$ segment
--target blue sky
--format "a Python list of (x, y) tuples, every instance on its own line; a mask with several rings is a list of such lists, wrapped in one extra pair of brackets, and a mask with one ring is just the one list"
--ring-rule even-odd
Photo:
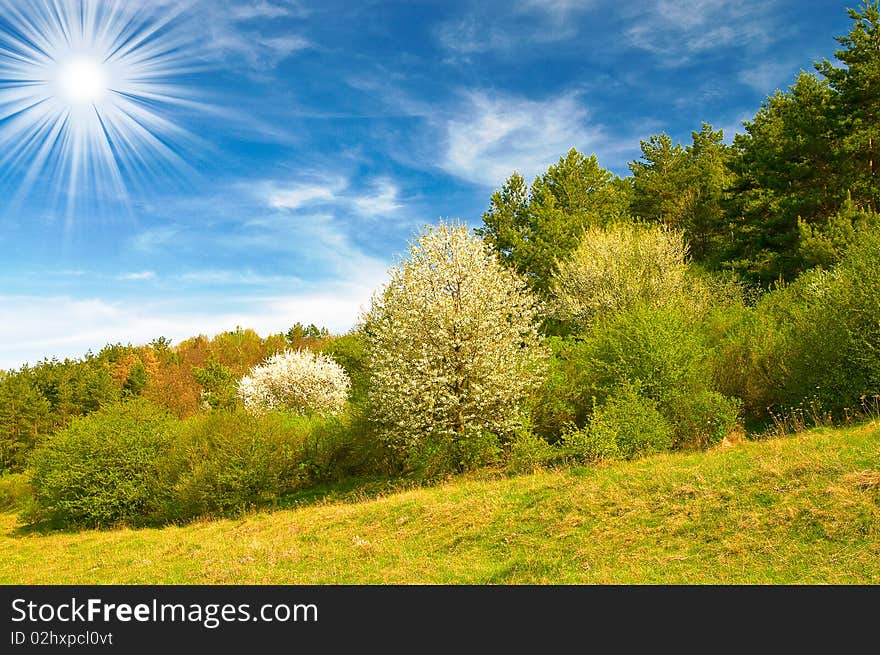
[(39, 138), (24, 149), (9, 80), (9, 46), (16, 41), (16, 11), (26, 18), (38, 6), (82, 4), (71, 0), (0, 0), (0, 145), (19, 156), (0, 157), (0, 369), (51, 356), (77, 356), (113, 341), (142, 343), (161, 335), (179, 340), (198, 333), (212, 334), (241, 325), (266, 333), (283, 330), (299, 320), (342, 331), (350, 327), (418, 228), (444, 217), (478, 225), (492, 193), (514, 169), (531, 179), (571, 147), (597, 155), (602, 165), (621, 175), (639, 154), (639, 139), (664, 131), (683, 141), (706, 120), (730, 136), (774, 89), (788, 87), (798, 71), (835, 52), (834, 36), (848, 32), (847, 2), (803, 0), (648, 0), (632, 3), (603, 0), (510, 0), (503, 2), (362, 2), (263, 0), (130, 1), (142, 26), (161, 25), (150, 38), (164, 48), (165, 67), (149, 72), (155, 92), (143, 105), (142, 125), (155, 131), (156, 140), (137, 142), (114, 176), (109, 166), (84, 167), (72, 184), (64, 151), (51, 151), (37, 168)]

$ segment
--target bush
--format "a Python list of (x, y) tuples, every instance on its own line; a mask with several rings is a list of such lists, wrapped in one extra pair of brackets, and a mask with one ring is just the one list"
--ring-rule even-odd
[(291, 460), (296, 461), (299, 449), (286, 444), (280, 430), (280, 422), (239, 412), (220, 411), (192, 418), (181, 425), (180, 434), (168, 454), (163, 473), (171, 492), (164, 514), (165, 519), (182, 520), (197, 516), (243, 509), (277, 496), (282, 486), (282, 480)]
[(858, 407), (860, 396), (880, 393), (880, 260), (880, 233), (864, 233), (849, 249), (836, 267), (827, 273), (808, 273), (783, 293), (801, 300), (790, 318), (788, 351), (790, 376), (785, 388), (784, 401), (791, 406), (813, 399), (826, 409), (840, 415), (848, 408)]
[(255, 415), (238, 410), (217, 410), (181, 422), (144, 400), (133, 400), (78, 420), (34, 453), (30, 464), (35, 506), (27, 511), (25, 518), (32, 521), (50, 521), (60, 526), (100, 527), (118, 524), (143, 525), (186, 521), (199, 516), (237, 512), (274, 500), (289, 492), (346, 475), (361, 472), (364, 454), (353, 441), (351, 423), (346, 415), (330, 417), (290, 415), (277, 412)]
[(29, 483), (28, 477), (25, 474), (18, 473), (0, 476), (0, 511), (12, 511), (20, 509), (24, 509), (32, 498), (33, 491)]
[(703, 448), (719, 443), (732, 431), (737, 424), (742, 404), (738, 399), (727, 397), (717, 392), (704, 389), (691, 394), (682, 394), (672, 397), (667, 401), (665, 414), (674, 428), (674, 440), (676, 446), (691, 446)]
[(516, 432), (513, 438), (507, 446), (507, 464), (509, 469), (518, 472), (527, 472), (536, 470), (546, 465), (559, 456), (560, 451), (545, 440), (527, 428)]
[(722, 390), (742, 397), (747, 415), (763, 419), (802, 411), (806, 407), (841, 418), (859, 409), (861, 397), (880, 393), (880, 269), (880, 235), (860, 232), (857, 241), (850, 245), (837, 266), (830, 270), (815, 269), (801, 275), (791, 284), (778, 288), (762, 297), (753, 310), (747, 310), (730, 332), (730, 337), (719, 349), (716, 373)]
[(239, 381), (238, 390), (247, 410), (260, 413), (272, 409), (281, 409), (303, 414), (329, 415), (340, 412), (344, 407), (351, 384), (343, 368), (326, 355), (305, 350), (280, 352), (267, 358), (265, 362), (251, 369), (250, 374)]
[(640, 395), (637, 386), (625, 384), (617, 387), (604, 403), (595, 409), (587, 426), (579, 428), (572, 425), (563, 433), (563, 451), (568, 455), (586, 461), (617, 459), (631, 459), (638, 456), (669, 450), (673, 444), (673, 428), (659, 410), (656, 402)]
[(592, 434), (587, 427), (577, 428), (573, 426), (563, 434), (563, 449), (566, 454), (580, 460), (591, 461), (599, 460), (620, 459), (615, 433), (608, 431), (602, 431)]
[(34, 494), (35, 506), (27, 518), (61, 524), (91, 527), (106, 526), (124, 522), (139, 525), (160, 520), (171, 491), (163, 477), (163, 464), (177, 430), (177, 421), (164, 410), (143, 400), (134, 400), (110, 406), (94, 414), (74, 420), (68, 428), (58, 433), (33, 452), (28, 465)]
[(322, 351), (343, 367), (351, 381), (351, 397), (353, 402), (357, 402), (365, 398), (369, 389), (369, 377), (367, 355), (367, 343), (365, 335), (361, 331), (354, 330), (346, 334), (332, 337)]
[(694, 325), (683, 309), (676, 307), (654, 307), (638, 305), (604, 321), (587, 340), (587, 363), (592, 394), (602, 403), (621, 384), (637, 385), (641, 394), (662, 404), (672, 397), (705, 389), (711, 384), (710, 352), (699, 326)]
[(529, 412), (532, 428), (536, 434), (552, 444), (558, 441), (563, 432), (571, 425), (580, 426), (585, 425), (592, 410), (592, 395), (588, 345), (582, 339), (570, 337), (552, 337), (547, 340), (552, 350), (553, 355), (550, 360), (547, 375), (542, 385), (530, 399)]
[(465, 472), (496, 463), (502, 452), (499, 436), (484, 430), (472, 429), (459, 434), (448, 435), (444, 438), (433, 438), (425, 439), (413, 444), (406, 454), (405, 467), (411, 473), (424, 480), (434, 480), (442, 478), (454, 472)]
[(757, 307), (742, 307), (729, 308), (713, 313), (707, 326), (713, 346), (712, 363), (714, 388), (726, 396), (740, 399), (745, 419), (754, 422), (762, 422), (769, 418), (769, 410), (779, 402), (788, 376), (789, 357), (787, 351), (790, 340), (787, 334), (790, 329), (788, 322), (778, 320), (766, 310), (762, 300)]
[(595, 411), (590, 421), (586, 441), (588, 445), (587, 454), (595, 453), (607, 457), (615, 456), (624, 459), (631, 459), (638, 456), (669, 450), (673, 444), (673, 428), (658, 409), (656, 402), (639, 395), (634, 387), (621, 386), (606, 402)]
[(718, 441), (736, 424), (741, 404), (713, 389), (713, 350), (709, 344), (704, 326), (693, 321), (682, 307), (650, 307), (639, 305), (597, 324), (593, 334), (585, 342), (585, 352), (580, 358), (586, 367), (583, 379), (588, 380), (589, 394), (601, 404), (618, 393), (621, 386), (633, 386), (641, 397), (653, 403), (672, 428), (675, 446), (696, 445), (705, 446)]

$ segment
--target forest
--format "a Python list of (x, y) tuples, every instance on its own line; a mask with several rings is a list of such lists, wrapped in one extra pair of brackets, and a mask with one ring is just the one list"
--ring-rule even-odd
[(571, 149), (531, 182), (515, 171), (490, 197), (479, 228), (454, 219), (424, 226), (351, 332), (335, 335), (318, 326), (297, 323), (286, 332), (264, 336), (243, 327), (211, 337), (202, 334), (175, 344), (160, 336), (146, 345), (112, 344), (76, 359), (47, 359), (0, 375), (0, 504), (15, 505), (24, 523), (74, 527), (164, 525), (261, 506), (319, 484), (372, 477), (433, 481), (481, 467), (511, 472), (636, 457), (674, 450), (700, 450), (738, 439), (758, 439), (811, 426), (849, 423), (880, 414), (880, 1), (870, 0), (850, 13), (852, 23), (832, 61), (823, 60), (769, 97), (731, 142), (707, 121), (695, 127), (689, 143), (676, 143), (665, 133), (646, 136), (627, 176), (614, 176), (593, 156)]

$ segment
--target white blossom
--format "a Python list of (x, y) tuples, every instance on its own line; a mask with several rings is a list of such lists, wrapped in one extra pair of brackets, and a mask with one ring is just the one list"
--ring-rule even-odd
[(350, 386), (350, 381), (344, 369), (329, 357), (306, 350), (288, 351), (269, 356), (263, 363), (252, 368), (249, 375), (242, 378), (238, 384), (238, 394), (248, 411), (259, 412), (271, 409), (284, 409), (302, 414), (314, 413), (323, 415), (337, 413), (344, 408)]
[(475, 430), (506, 434), (516, 428), (526, 396), (542, 379), (548, 354), (537, 331), (538, 304), (521, 278), (501, 264), (485, 243), (460, 224), (441, 224), (427, 229), (410, 248), (409, 259), (390, 270), (390, 281), (373, 299), (371, 308), (362, 319), (369, 343), (370, 401), (382, 435), (402, 449), (427, 437), (464, 436)]

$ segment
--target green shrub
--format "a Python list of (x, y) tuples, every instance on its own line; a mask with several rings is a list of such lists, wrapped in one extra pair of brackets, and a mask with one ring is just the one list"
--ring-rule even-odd
[(507, 444), (506, 453), (507, 466), (511, 470), (517, 472), (526, 472), (533, 471), (547, 465), (559, 456), (560, 451), (545, 440), (528, 429), (523, 429), (515, 433), (511, 441)]
[[(614, 448), (604, 441), (604, 435), (591, 435), (589, 429), (581, 433), (578, 429), (588, 425), (595, 406), (603, 404), (624, 386), (636, 387), (638, 394), (652, 402), (674, 430), (674, 444), (677, 446), (715, 444), (737, 421), (741, 403), (715, 390), (717, 371), (722, 367), (712, 345), (729, 337), (724, 330), (731, 329), (715, 316), (714, 325), (709, 323), (709, 317), (716, 315), (737, 318), (737, 302), (727, 287), (709, 294), (720, 299), (714, 311), (692, 314), (693, 307), (677, 305), (654, 306), (638, 305), (596, 322), (589, 334), (549, 340), (553, 350), (550, 372), (539, 394), (536, 396), (531, 411), (535, 433), (552, 442), (561, 435), (568, 441), (566, 447), (589, 459), (615, 457)], [(730, 360), (732, 348), (725, 353)]]
[(712, 315), (707, 323), (707, 327), (713, 347), (712, 354), (713, 381), (715, 389), (726, 396), (741, 400), (744, 417), (751, 422), (762, 422), (769, 418), (769, 412), (779, 401), (788, 376), (789, 359), (788, 354), (788, 324), (779, 320), (764, 308), (763, 301), (756, 307), (727, 308)]
[(599, 325), (588, 340), (588, 365), (593, 395), (602, 403), (620, 384), (635, 384), (642, 395), (661, 403), (672, 397), (706, 388), (711, 384), (710, 352), (699, 327), (693, 324), (684, 309), (676, 307), (651, 307), (640, 305), (620, 313)]
[(24, 517), (32, 521), (50, 521), (61, 526), (105, 526), (121, 523), (140, 525), (179, 522), (206, 515), (230, 513), (275, 500), (286, 493), (325, 481), (362, 471), (348, 418), (344, 415), (330, 418), (308, 417), (275, 412), (255, 417), (241, 410), (216, 410), (181, 422), (144, 400), (132, 400), (76, 421), (32, 454), (30, 472), (34, 489), (34, 505)]
[(172, 492), (165, 513), (166, 519), (179, 521), (199, 516), (235, 512), (276, 500), (285, 494), (335, 477), (345, 470), (348, 459), (348, 423), (345, 417), (306, 416), (275, 412), (256, 416), (242, 411), (221, 411), (193, 417), (182, 426), (179, 437), (169, 452), (164, 473)]
[(97, 527), (124, 522), (136, 525), (154, 522), (160, 519), (170, 492), (163, 475), (163, 462), (177, 431), (177, 421), (161, 408), (139, 399), (110, 406), (86, 417), (75, 419), (69, 427), (44, 442), (30, 457), (29, 469), (35, 504), (27, 518), (66, 525)]
[(819, 407), (839, 418), (858, 409), (861, 397), (880, 393), (880, 235), (863, 231), (845, 253), (837, 266), (829, 271), (814, 269), (800, 276), (792, 283), (765, 295), (756, 305), (753, 315), (743, 322), (736, 335), (722, 348), (728, 369), (735, 369), (737, 363), (743, 363), (739, 389), (747, 414), (772, 415), (786, 415), (806, 407)]
[(367, 339), (362, 332), (354, 330), (346, 334), (332, 337), (324, 347), (323, 352), (341, 365), (348, 375), (351, 381), (351, 389), (350, 396), (353, 401), (359, 401), (366, 398), (369, 388), (369, 379), (367, 345)]
[(810, 302), (805, 305), (791, 333), (791, 381), (786, 390), (786, 400), (791, 404), (814, 397), (823, 408), (840, 414), (847, 408), (857, 407), (861, 396), (880, 393), (880, 233), (866, 232), (851, 246), (837, 266), (827, 274), (807, 277), (815, 286)]
[(689, 394), (683, 394), (669, 398), (664, 412), (674, 429), (675, 446), (691, 446), (703, 448), (719, 443), (737, 424), (742, 403), (738, 399), (727, 397), (717, 392), (705, 389)]
[(606, 453), (606, 457), (614, 456), (626, 459), (668, 450), (673, 446), (673, 428), (657, 408), (657, 403), (648, 398), (641, 396), (633, 386), (620, 386), (608, 399), (605, 403), (596, 409), (590, 421), (586, 441), (589, 446), (588, 452)]
[(568, 258), (558, 264), (551, 288), (556, 316), (578, 329), (588, 328), (597, 320), (627, 309), (638, 304), (661, 305), (667, 302), (669, 297), (682, 295), (686, 285), (687, 266), (686, 262), (687, 248), (682, 232), (653, 225), (649, 226), (630, 223), (619, 223), (609, 226), (596, 226), (586, 229), (577, 247)]
[(580, 338), (573, 336), (567, 337), (552, 337), (546, 340), (552, 351), (547, 375), (541, 386), (530, 399), (529, 412), (532, 428), (536, 434), (551, 443), (555, 443), (569, 425), (583, 426), (587, 423), (592, 407), (591, 386), (588, 345)]
[(252, 417), (243, 412), (219, 411), (195, 417), (182, 424), (178, 438), (169, 452), (164, 467), (164, 477), (172, 492), (165, 510), (165, 518), (180, 520), (202, 515), (245, 508), (276, 496), (280, 490), (283, 473), (291, 460), (296, 460), (300, 445), (293, 447), (285, 443), (279, 431), (280, 422), (261, 417)]
[(12, 511), (24, 508), (32, 498), (33, 491), (29, 483), (28, 477), (24, 474), (19, 473), (17, 474), (9, 474), (0, 476), (0, 511)]
[(606, 430), (592, 434), (587, 427), (577, 428), (573, 426), (563, 434), (563, 449), (566, 454), (580, 460), (591, 461), (613, 459), (619, 459), (620, 455), (616, 439), (616, 434)]
[(460, 434), (444, 434), (420, 441), (410, 449), (405, 464), (407, 472), (422, 480), (436, 480), (457, 472), (465, 472), (496, 463), (502, 452), (499, 436), (484, 430), (474, 429)]

